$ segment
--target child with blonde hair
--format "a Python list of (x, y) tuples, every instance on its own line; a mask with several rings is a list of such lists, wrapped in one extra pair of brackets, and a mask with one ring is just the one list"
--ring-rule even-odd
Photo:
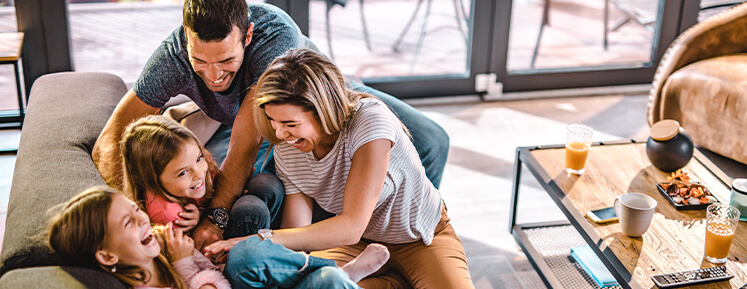
[(200, 212), (208, 204), (213, 193), (213, 179), (218, 173), (218, 167), (193, 133), (185, 127), (168, 117), (155, 115), (141, 118), (127, 126), (120, 146), (123, 160), (125, 192), (130, 198), (140, 204), (154, 223), (164, 225), (171, 222), (187, 231), (191, 230), (199, 220)]
[(94, 187), (83, 192), (73, 198), (64, 205), (59, 213), (50, 220), (48, 232), (48, 240), (51, 248), (64, 260), (72, 265), (105, 270), (132, 288), (149, 288), (153, 287), (185, 289), (189, 288), (212, 289), (230, 289), (230, 285), (218, 268), (205, 257), (193, 248), (192, 239), (182, 234), (182, 230), (174, 230), (170, 225), (154, 232), (160, 232), (162, 242), (169, 250), (162, 250), (157, 239), (158, 233), (154, 233), (147, 215), (138, 206), (116, 190), (106, 187)]

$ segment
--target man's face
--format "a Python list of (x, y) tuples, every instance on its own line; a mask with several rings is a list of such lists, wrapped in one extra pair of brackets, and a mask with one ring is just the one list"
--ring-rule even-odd
[[(218, 92), (223, 92), (229, 88), (233, 80), (243, 61), (245, 47), (249, 45), (252, 36), (253, 22), (247, 31), (242, 32), (237, 26), (233, 26), (233, 30), (222, 40), (204, 41), (198, 38), (196, 34), (189, 29), (185, 27), (185, 34), (187, 38), (187, 50), (192, 67), (211, 91)], [(242, 39), (246, 39), (245, 43), (242, 43)]]

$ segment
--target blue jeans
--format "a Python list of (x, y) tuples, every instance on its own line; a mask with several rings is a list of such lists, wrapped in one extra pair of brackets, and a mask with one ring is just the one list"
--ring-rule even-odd
[(224, 274), (234, 288), (329, 288), (333, 289), (340, 288), (361, 288), (349, 279), (348, 275), (337, 267), (335, 262), (331, 260), (310, 256), (304, 253), (292, 251), (278, 244), (274, 244), (269, 240), (262, 241), (257, 237), (251, 237), (234, 246), (229, 252), (228, 259), (225, 267)]
[(224, 239), (247, 236), (257, 233), (259, 229), (266, 228), (279, 228), (280, 222), (279, 216), (281, 211), (284, 198), (284, 187), (282, 183), (275, 174), (264, 172), (253, 175), (247, 183), (245, 188), (248, 192), (237, 200), (233, 205), (230, 212), (228, 225), (224, 231)]

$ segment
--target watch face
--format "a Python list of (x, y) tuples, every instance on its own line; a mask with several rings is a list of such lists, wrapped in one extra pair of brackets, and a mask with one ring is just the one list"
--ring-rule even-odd
[(227, 225), (229, 216), (227, 211), (225, 209), (221, 208), (216, 208), (212, 210), (211, 215), (213, 220), (215, 224), (221, 228), (225, 227)]

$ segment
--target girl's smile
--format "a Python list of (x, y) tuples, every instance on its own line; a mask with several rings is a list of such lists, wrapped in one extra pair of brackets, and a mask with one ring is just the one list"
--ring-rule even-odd
[(113, 196), (112, 203), (107, 218), (107, 231), (104, 243), (104, 249), (112, 254), (116, 255), (118, 259), (117, 263), (146, 267), (152, 264), (153, 259), (159, 255), (161, 249), (151, 230), (150, 221), (147, 215), (134, 203), (121, 194), (117, 194)]
[(187, 198), (198, 199), (203, 197), (206, 191), (205, 186), (205, 181), (208, 171), (208, 164), (204, 157), (200, 148), (195, 142), (187, 141), (182, 144), (178, 154), (165, 166), (163, 171), (159, 177), (161, 184), (166, 191), (173, 196)]

